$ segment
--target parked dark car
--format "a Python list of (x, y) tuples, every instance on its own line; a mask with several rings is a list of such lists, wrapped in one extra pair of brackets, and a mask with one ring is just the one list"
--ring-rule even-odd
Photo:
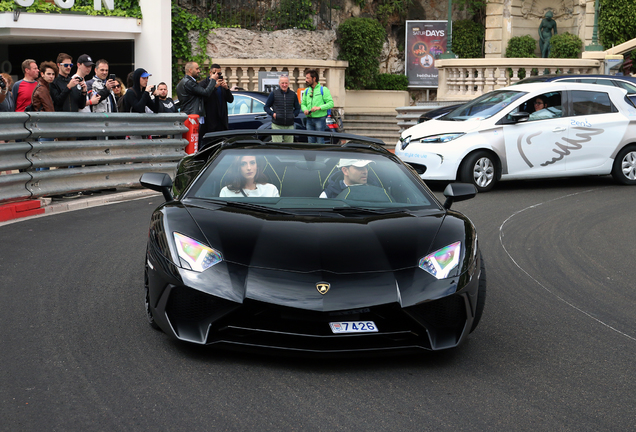
[[(442, 204), (411, 168), (383, 147), (382, 141), (349, 134), (303, 131), (246, 131), (215, 132), (208, 137), (217, 143), (180, 161), (174, 183), (166, 173), (145, 173), (141, 179), (141, 185), (163, 193), (166, 200), (151, 216), (145, 263), (145, 304), (150, 325), (181, 341), (242, 349), (263, 349), (318, 355), (448, 349), (460, 345), (479, 324), (486, 298), (486, 274), (475, 227), (467, 216), (450, 209), (452, 203), (474, 197), (477, 191), (472, 184), (450, 184), (445, 191), (446, 202)], [(355, 166), (364, 167), (366, 182), (345, 188), (334, 198), (321, 198), (321, 191)], [(264, 143), (263, 136), (281, 134), (318, 135), (334, 143)], [(241, 181), (259, 175), (257, 188), (244, 190)]]
[[(237, 90), (232, 92), (234, 96), (234, 102), (228, 105), (228, 114), (229, 126), (231, 130), (242, 129), (271, 129), (271, 118), (265, 111), (264, 106), (268, 97), (268, 93), (262, 92)], [(337, 110), (331, 110), (331, 114), (327, 117), (327, 125), (330, 131), (337, 132), (342, 132), (342, 120)], [(306, 116), (301, 111), (295, 120), (295, 129), (305, 130), (304, 120)]]

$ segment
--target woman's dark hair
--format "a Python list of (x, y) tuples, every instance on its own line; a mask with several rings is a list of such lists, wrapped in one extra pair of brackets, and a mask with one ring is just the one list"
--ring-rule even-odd
[(128, 89), (133, 87), (134, 83), (133, 79), (134, 71), (132, 71), (127, 75), (126, 82), (126, 88)]
[[(246, 182), (241, 173), (241, 159), (244, 157), (249, 155), (237, 156), (228, 171), (229, 182), (227, 185), (228, 189), (234, 192), (238, 192), (245, 187)], [(268, 177), (263, 173), (266, 163), (264, 157), (256, 156), (257, 171), (254, 180), (255, 184), (263, 184), (268, 183)]]

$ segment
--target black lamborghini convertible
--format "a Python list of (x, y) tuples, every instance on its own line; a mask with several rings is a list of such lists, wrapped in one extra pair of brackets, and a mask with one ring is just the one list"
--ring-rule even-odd
[[(446, 202), (442, 204), (433, 195), (414, 170), (381, 146), (381, 141), (354, 135), (323, 132), (251, 131), (225, 131), (206, 136), (205, 149), (180, 161), (174, 181), (166, 174), (145, 173), (140, 180), (143, 186), (163, 193), (166, 200), (151, 217), (145, 267), (145, 297), (149, 324), (182, 341), (247, 349), (268, 349), (325, 354), (447, 349), (458, 346), (478, 325), (486, 299), (486, 276), (473, 223), (461, 213), (450, 210), (452, 202), (473, 198), (477, 192), (472, 185), (453, 183), (445, 189)], [(267, 142), (271, 135), (303, 133), (326, 137), (327, 144), (287, 143)], [(353, 172), (366, 172), (354, 182)]]

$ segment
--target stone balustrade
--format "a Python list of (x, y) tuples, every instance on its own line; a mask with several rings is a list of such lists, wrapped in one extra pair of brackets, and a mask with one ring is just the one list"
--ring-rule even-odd
[(436, 60), (435, 65), (439, 71), (439, 85), (436, 98), (440, 101), (467, 101), (488, 92), (516, 83), (521, 79), (519, 75), (521, 70), (525, 70), (526, 77), (530, 76), (533, 71), (541, 75), (546, 74), (564, 73), (573, 74), (590, 74), (603, 73), (603, 62), (595, 59), (554, 59), (532, 58), (489, 58), (485, 59), (458, 59)]
[(213, 62), (221, 65), (224, 76), (230, 87), (235, 86), (252, 91), (258, 91), (258, 71), (283, 71), (288, 72), (290, 81), (290, 88), (295, 91), (299, 88), (305, 88), (305, 70), (314, 69), (318, 71), (320, 84), (324, 85), (329, 89), (333, 99), (335, 108), (343, 109), (345, 105), (345, 95), (344, 78), (345, 70), (348, 65), (348, 61), (301, 59), (268, 59), (264, 58), (250, 59), (226, 58), (214, 58)]

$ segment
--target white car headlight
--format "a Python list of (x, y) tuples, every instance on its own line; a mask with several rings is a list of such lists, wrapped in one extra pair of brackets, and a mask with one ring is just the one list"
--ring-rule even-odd
[(466, 133), (445, 133), (447, 134), (442, 134), (425, 137), (420, 139), (420, 143), (445, 143), (451, 141), (460, 137)]
[(187, 268), (186, 265), (192, 270), (199, 272), (203, 271), (222, 261), (222, 257), (221, 253), (195, 240), (176, 232), (173, 233), (177, 249), (180, 260), (183, 267)]
[(459, 265), (461, 252), (461, 242), (455, 242), (424, 257), (419, 261), (419, 267), (438, 279), (442, 279), (447, 278), (451, 271)]

